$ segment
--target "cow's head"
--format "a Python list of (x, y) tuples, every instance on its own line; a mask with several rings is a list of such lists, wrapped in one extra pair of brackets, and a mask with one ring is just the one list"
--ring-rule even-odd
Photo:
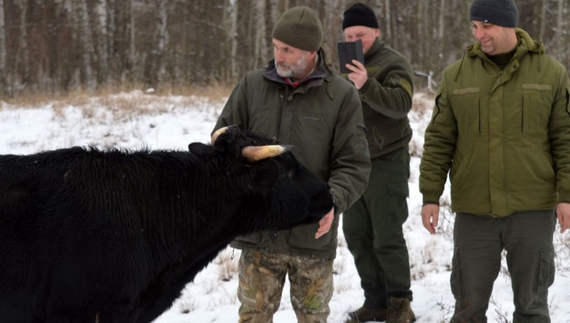
[[(332, 208), (333, 204), (329, 188), (326, 183), (319, 179), (298, 162), (291, 152), (287, 152), (291, 147), (277, 145), (275, 141), (250, 131), (244, 130), (237, 127), (228, 127), (215, 133), (212, 137), (212, 145), (193, 143), (189, 145), (189, 150), (194, 154), (203, 158), (220, 159), (224, 161), (224, 167), (231, 175), (229, 180), (240, 182), (231, 184), (241, 192), (235, 192), (236, 196), (241, 194), (242, 202), (237, 212), (245, 217), (257, 214), (256, 219), (262, 222), (264, 218), (271, 222), (265, 230), (277, 230), (286, 229), (299, 224), (317, 222)], [(260, 216), (270, 214), (271, 216)]]

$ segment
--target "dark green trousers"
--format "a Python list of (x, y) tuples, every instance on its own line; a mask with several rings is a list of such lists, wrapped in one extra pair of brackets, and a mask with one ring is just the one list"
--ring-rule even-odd
[(365, 297), (364, 306), (375, 309), (387, 308), (390, 297), (405, 298), (412, 300), (412, 293), (410, 289), (410, 274), (408, 250), (403, 235), (402, 226), (408, 216), (407, 197), (409, 193), (408, 180), (410, 174), (409, 167), (410, 157), (407, 149), (402, 148), (385, 156), (372, 159), (372, 167), (368, 187), (358, 201), (343, 213), (343, 229), (348, 248), (353, 255)]
[(512, 323), (550, 323), (547, 303), (548, 289), (553, 284), (555, 273), (554, 263), (553, 234), (555, 229), (556, 219), (553, 209), (546, 211), (535, 211), (517, 212), (507, 217), (497, 218), (460, 213), (456, 217), (454, 227), (454, 253), (452, 263), (451, 288), (456, 301), (454, 315), (450, 323), (476, 322), (481, 323), (487, 322), (486, 313), (495, 280), (500, 270), (502, 250), (507, 251), (506, 260), (511, 279), (515, 309)]

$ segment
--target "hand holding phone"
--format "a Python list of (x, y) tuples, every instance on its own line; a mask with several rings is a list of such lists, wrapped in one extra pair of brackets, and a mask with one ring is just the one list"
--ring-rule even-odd
[(362, 42), (360, 39), (354, 42), (338, 42), (338, 52), (340, 72), (343, 73), (351, 73), (352, 71), (346, 68), (346, 64), (352, 64), (352, 60), (355, 59), (363, 64), (364, 64), (364, 60), (362, 48)]

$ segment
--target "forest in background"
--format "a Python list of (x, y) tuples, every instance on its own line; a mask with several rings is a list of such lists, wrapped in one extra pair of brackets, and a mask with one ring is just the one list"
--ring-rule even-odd
[[(341, 27), (343, 11), (355, 1), (348, 0), (36, 0), (0, 0), (0, 96), (7, 97), (38, 93), (60, 93), (80, 89), (90, 90), (132, 85), (155, 88), (166, 87), (173, 89), (216, 84), (234, 84), (250, 70), (262, 67), (272, 58), (271, 31), (279, 16), (287, 9), (299, 5), (307, 5), (318, 13), (323, 25), (325, 36), (323, 46), (332, 65), (337, 68), (336, 42), (343, 40)], [(462, 55), (464, 48), (473, 42), (468, 15), (471, 0), (362, 0), (377, 12), (383, 40), (409, 58), (416, 73), (416, 89), (434, 90), (444, 68)], [(520, 13), (519, 26), (529, 32), (532, 37), (545, 43), (548, 53), (568, 67), (570, 62), (570, 20), (566, 19), (570, 5), (570, 0), (515, 0)]]

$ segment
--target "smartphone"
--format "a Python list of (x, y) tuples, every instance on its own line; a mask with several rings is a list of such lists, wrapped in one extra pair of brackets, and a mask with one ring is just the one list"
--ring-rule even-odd
[(344, 65), (348, 64), (352, 64), (352, 60), (355, 59), (364, 64), (364, 60), (362, 48), (362, 42), (360, 39), (354, 42), (338, 42), (338, 52), (340, 72), (343, 73), (348, 73), (352, 72)]

